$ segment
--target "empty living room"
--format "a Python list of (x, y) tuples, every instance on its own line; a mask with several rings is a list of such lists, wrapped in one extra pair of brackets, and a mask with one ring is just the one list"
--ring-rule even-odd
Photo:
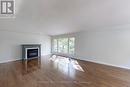
[(130, 0), (0, 0), (0, 87), (130, 87)]

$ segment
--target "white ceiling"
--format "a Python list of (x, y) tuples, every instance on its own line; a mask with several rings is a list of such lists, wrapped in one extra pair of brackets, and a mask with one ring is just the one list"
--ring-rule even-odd
[(130, 24), (130, 0), (15, 0), (16, 2), (16, 18), (4, 19), (0, 19), (0, 30), (4, 30), (21, 32), (40, 33), (51, 35), (55, 35), (68, 33), (77, 32), (83, 30), (90, 30), (101, 29), (107, 27), (117, 26), (126, 25)]

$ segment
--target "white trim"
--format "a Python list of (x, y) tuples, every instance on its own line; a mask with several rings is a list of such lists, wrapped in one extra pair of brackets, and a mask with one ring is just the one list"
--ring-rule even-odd
[[(91, 62), (99, 64), (104, 64), (102, 65), (110, 66), (118, 68), (126, 69), (130, 70), (130, 67), (127, 67), (118, 65), (106, 63), (99, 61), (90, 60), (86, 59), (78, 59), (81, 60)], [(75, 59), (76, 59), (76, 58), (75, 57)]]
[(34, 47), (30, 48), (25, 48), (25, 59), (27, 59), (27, 51), (30, 49), (38, 49), (38, 58), (39, 56), (39, 47)]
[[(6, 60), (0, 61), (0, 64), (5, 63), (14, 62), (15, 61), (22, 60), (22, 58), (20, 58), (16, 59)], [(43, 57), (50, 56), (52, 54), (47, 54), (49, 55), (42, 55)]]
[(21, 59), (17, 59), (7, 60), (0, 61), (0, 63), (6, 63), (15, 61), (22, 60), (22, 58), (19, 58)]

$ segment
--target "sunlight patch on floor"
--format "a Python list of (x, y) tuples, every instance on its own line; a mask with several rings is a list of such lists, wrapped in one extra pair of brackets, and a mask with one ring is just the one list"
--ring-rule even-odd
[[(80, 66), (77, 60), (72, 59), (65, 57), (63, 57), (54, 55), (49, 59), (52, 61), (56, 63), (58, 63), (62, 65), (66, 65), (67, 64), (68, 65), (69, 64), (76, 70), (84, 72), (83, 68)], [(69, 65), (69, 67), (70, 67), (70, 66)]]

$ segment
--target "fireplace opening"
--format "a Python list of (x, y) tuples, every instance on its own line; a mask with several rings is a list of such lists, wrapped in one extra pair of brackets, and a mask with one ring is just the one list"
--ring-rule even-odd
[(25, 53), (26, 59), (37, 58), (39, 57), (39, 48), (26, 48), (26, 55)]
[(38, 55), (39, 51), (38, 53), (38, 48), (34, 48), (36, 49), (27, 49), (27, 58), (32, 58), (40, 56)]

